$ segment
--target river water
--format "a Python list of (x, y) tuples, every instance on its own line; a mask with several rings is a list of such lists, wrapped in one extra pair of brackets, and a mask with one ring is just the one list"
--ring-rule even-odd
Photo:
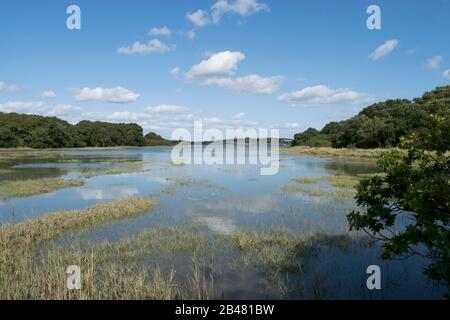
[[(137, 218), (111, 223), (82, 232), (80, 236), (91, 241), (117, 241), (155, 227), (185, 225), (194, 223), (204, 225), (212, 234), (228, 235), (240, 230), (266, 230), (281, 229), (300, 234), (319, 232), (331, 237), (349, 234), (345, 214), (356, 206), (352, 197), (325, 196), (333, 193), (333, 188), (324, 181), (313, 187), (329, 191), (323, 196), (312, 193), (286, 192), (286, 187), (296, 185), (292, 178), (320, 178), (338, 173), (349, 174), (360, 174), (377, 172), (375, 162), (301, 155), (281, 154), (279, 173), (272, 176), (260, 176), (260, 167), (253, 165), (175, 165), (170, 161), (171, 148), (161, 147), (148, 148), (85, 150), (66, 151), (66, 155), (71, 158), (72, 162), (56, 162), (44, 159), (36, 160), (26, 159), (11, 166), (14, 179), (26, 179), (40, 177), (62, 177), (66, 179), (81, 176), (82, 171), (88, 169), (114, 168), (119, 161), (142, 161), (138, 172), (113, 175), (103, 175), (87, 178), (84, 186), (64, 189), (41, 195), (3, 200), (0, 204), (1, 221), (17, 223), (48, 212), (84, 208), (99, 202), (135, 196), (151, 196), (157, 203), (156, 207), (148, 213)], [(405, 261), (381, 261), (379, 257), (381, 250), (379, 245), (354, 240), (343, 246), (330, 243), (322, 246), (309, 260), (302, 278), (302, 291), (288, 293), (287, 298), (388, 299), (434, 299), (442, 297), (443, 289), (430, 282), (421, 273), (427, 262), (420, 258), (412, 258)], [(261, 289), (261, 274), (232, 270), (216, 278), (217, 296), (233, 299), (248, 298), (280, 298), (274, 290)], [(366, 286), (366, 267), (374, 264), (380, 266), (382, 271), (382, 290), (369, 291)], [(309, 288), (310, 295), (301, 294), (305, 287)], [(60, 242), (70, 241), (70, 237), (63, 237)]]

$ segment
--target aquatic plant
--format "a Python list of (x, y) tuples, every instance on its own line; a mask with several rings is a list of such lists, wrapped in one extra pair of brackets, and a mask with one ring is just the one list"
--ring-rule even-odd
[(78, 187), (84, 185), (84, 181), (80, 179), (50, 179), (46, 178), (44, 179), (31, 179), (25, 180), (7, 181), (3, 181), (0, 187), (0, 197), (6, 198), (17, 197), (24, 197), (41, 194), (48, 193), (59, 189), (73, 187)]

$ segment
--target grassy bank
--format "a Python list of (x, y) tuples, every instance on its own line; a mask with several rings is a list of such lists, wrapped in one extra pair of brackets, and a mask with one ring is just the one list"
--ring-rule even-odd
[(393, 149), (349, 149), (345, 148), (339, 149), (324, 147), (317, 148), (301, 146), (295, 146), (297, 147), (286, 148), (281, 150), (284, 152), (295, 154), (315, 155), (319, 156), (328, 157), (339, 157), (360, 158), (377, 159), (384, 152), (388, 151)]
[[(58, 290), (65, 286), (65, 276), (64, 271), (67, 266), (74, 264), (81, 264), (86, 267), (86, 277), (93, 277), (89, 272), (99, 262), (106, 258), (100, 254), (92, 255), (94, 251), (81, 252), (79, 248), (59, 249), (46, 249), (50, 241), (55, 239), (67, 232), (87, 228), (114, 220), (130, 218), (144, 213), (151, 209), (154, 204), (152, 200), (147, 198), (130, 198), (109, 203), (102, 203), (83, 210), (65, 211), (50, 213), (22, 223), (10, 225), (4, 225), (0, 227), (0, 299), (57, 299), (70, 297), (69, 292), (65, 291), (66, 296), (61, 296)], [(106, 270), (114, 275), (113, 270)]]
[(9, 244), (11, 250), (17, 249), (17, 246), (29, 246), (39, 242), (51, 240), (70, 230), (75, 230), (93, 226), (104, 223), (108, 221), (129, 218), (145, 213), (153, 207), (154, 203), (150, 198), (137, 197), (136, 198), (122, 199), (107, 203), (99, 203), (91, 207), (81, 210), (77, 210), (67, 211), (63, 210), (43, 215), (35, 219), (30, 220), (17, 224), (5, 225), (0, 228), (0, 240), (1, 245)]
[(84, 185), (84, 181), (80, 179), (32, 179), (28, 180), (8, 181), (3, 181), (0, 187), (0, 198), (23, 197), (47, 193), (60, 189), (65, 188), (74, 187), (78, 187)]

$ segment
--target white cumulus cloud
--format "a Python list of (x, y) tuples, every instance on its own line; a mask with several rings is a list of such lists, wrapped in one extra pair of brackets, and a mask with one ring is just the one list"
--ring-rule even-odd
[(376, 48), (369, 56), (369, 58), (373, 60), (377, 60), (389, 54), (390, 53), (398, 46), (399, 42), (397, 39), (393, 39), (387, 41), (381, 45)]
[(194, 12), (186, 14), (186, 18), (197, 28), (202, 28), (209, 24), (210, 23), (210, 19), (208, 13), (205, 11), (200, 9)]
[(135, 102), (139, 98), (139, 94), (133, 92), (125, 88), (120, 87), (110, 88), (106, 88), (99, 87), (95, 88), (84, 88), (80, 89), (75, 97), (75, 101), (98, 101), (114, 103), (128, 103)]
[(373, 97), (367, 94), (354, 91), (346, 88), (332, 89), (325, 85), (319, 85), (317, 86), (309, 87), (296, 91), (282, 94), (278, 98), (279, 101), (287, 103), (291, 105), (302, 105), (309, 106), (331, 104), (337, 104), (352, 103), (350, 104), (367, 103), (373, 101)]
[(282, 81), (282, 77), (278, 76), (270, 77), (264, 77), (257, 75), (248, 75), (243, 77), (233, 78), (209, 78), (202, 82), (206, 85), (215, 85), (219, 86), (224, 87), (231, 90), (243, 93), (270, 94), (278, 90), (280, 85)]
[(147, 43), (135, 42), (129, 47), (122, 47), (118, 49), (118, 53), (123, 54), (131, 55), (138, 54), (145, 54), (158, 53), (162, 54), (171, 51), (175, 49), (175, 46), (173, 45), (170, 46), (164, 43), (157, 39), (153, 39)]
[(149, 35), (158, 36), (170, 36), (172, 33), (170, 29), (166, 26), (159, 28), (153, 28), (149, 31)]
[(213, 54), (207, 59), (202, 61), (198, 64), (193, 66), (185, 75), (188, 80), (192, 80), (197, 78), (206, 77), (218, 76), (231, 75), (235, 73), (237, 69), (237, 65), (239, 61), (245, 59), (245, 55), (240, 52), (224, 51)]
[(241, 16), (248, 16), (256, 13), (262, 11), (267, 11), (270, 9), (266, 4), (257, 2), (257, 0), (237, 0), (233, 1), (223, 0), (219, 0), (211, 7), (211, 15), (214, 23), (219, 23), (223, 15), (230, 14), (235, 14)]
[(82, 109), (80, 108), (69, 105), (63, 104), (53, 105), (49, 105), (44, 102), (40, 101), (25, 102), (23, 101), (10, 101), (0, 105), (0, 111), (9, 113), (12, 112), (26, 114), (33, 114), (47, 116), (65, 116), (70, 114), (77, 113)]

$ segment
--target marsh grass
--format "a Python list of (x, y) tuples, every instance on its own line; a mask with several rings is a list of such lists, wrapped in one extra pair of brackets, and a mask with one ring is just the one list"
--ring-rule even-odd
[[(57, 150), (36, 150), (24, 148), (25, 149), (0, 149), (0, 177), (5, 178), (0, 187), (0, 198), (23, 197), (42, 194), (69, 187), (78, 187), (84, 185), (83, 178), (86, 179), (101, 175), (113, 175), (137, 173), (151, 170), (143, 167), (150, 161), (146, 160), (130, 160), (130, 157), (137, 157), (134, 155), (120, 154), (114, 151), (105, 152), (103, 156), (101, 152), (93, 154), (70, 154), (67, 149)], [(77, 165), (65, 167), (61, 167), (57, 166), (46, 170), (48, 171), (44, 177), (29, 179), (27, 173), (21, 169), (11, 169), (12, 166), (20, 164), (38, 164), (43, 162), (49, 162), (58, 164), (65, 163), (69, 164), (76, 163)], [(78, 179), (64, 179), (62, 176), (72, 171), (80, 172), (82, 176)], [(107, 166), (104, 168), (80, 167), (80, 163), (86, 164), (93, 163)]]
[(28, 246), (54, 239), (66, 232), (70, 230), (76, 230), (101, 224), (108, 221), (129, 218), (137, 216), (147, 212), (154, 206), (154, 202), (149, 198), (138, 197), (134, 198), (122, 199), (107, 203), (99, 203), (91, 207), (82, 210), (62, 211), (45, 214), (34, 219), (27, 220), (21, 223), (4, 225), (0, 227), (0, 246), (5, 250), (14, 251), (19, 246)]
[(295, 178), (291, 180), (293, 181), (302, 184), (316, 184), (320, 182), (322, 180), (319, 178), (306, 178), (302, 177), (304, 178)]
[[(211, 299), (220, 297), (220, 288), (216, 287), (216, 277), (224, 269), (231, 268), (239, 273), (243, 268), (262, 271), (266, 278), (266, 286), (276, 291), (282, 297), (289, 297), (293, 290), (300, 290), (297, 281), (301, 281), (309, 259), (317, 253), (321, 246), (330, 245), (348, 250), (355, 239), (347, 235), (333, 237), (316, 234), (297, 234), (291, 231), (282, 229), (271, 230), (243, 229), (228, 235), (219, 235), (212, 233), (203, 225), (189, 225), (173, 227), (157, 227), (128, 238), (113, 242), (96, 243), (75, 241), (63, 247), (49, 241), (67, 231), (82, 228), (113, 219), (132, 216), (145, 211), (153, 205), (150, 199), (134, 198), (91, 207), (91, 211), (83, 211), (84, 216), (96, 215), (95, 221), (84, 217), (79, 217), (78, 212), (72, 212), (73, 220), (66, 217), (56, 219), (55, 214), (46, 215), (43, 220), (37, 219), (20, 224), (3, 226), (0, 231), (2, 249), (0, 257), (0, 298), (7, 299)], [(77, 265), (81, 267), (82, 291), (67, 291), (65, 269), (70, 265)], [(228, 264), (217, 264), (215, 260), (218, 255), (224, 256)], [(321, 283), (320, 288), (326, 288), (326, 283)], [(318, 298), (324, 296), (316, 292)]]
[[(0, 298), (5, 299), (56, 299), (60, 300), (71, 299), (177, 299), (182, 298), (181, 290), (174, 282), (174, 271), (163, 272), (160, 268), (153, 268), (124, 263), (119, 261), (111, 262), (108, 257), (95, 247), (90, 247), (83, 250), (75, 247), (69, 248), (55, 248), (48, 249), (37, 255), (31, 251), (27, 251), (28, 256), (22, 256), (14, 265), (14, 272), (10, 272), (6, 277), (2, 274), (2, 286), (0, 286)], [(71, 265), (78, 265), (81, 269), (81, 290), (69, 291), (66, 286), (66, 279), (65, 269)]]
[[(333, 175), (326, 176), (319, 178), (310, 178), (302, 177), (291, 179), (298, 184), (294, 185), (286, 185), (281, 188), (281, 192), (285, 194), (296, 193), (304, 194), (313, 197), (330, 198), (339, 201), (344, 201), (355, 196), (356, 194), (356, 189), (359, 183), (362, 179), (372, 177), (378, 175), (383, 175), (383, 173), (370, 173), (349, 175), (338, 171), (329, 170)], [(323, 182), (334, 188), (318, 185)], [(307, 185), (313, 185), (311, 186), (305, 186)]]
[[(258, 267), (276, 273), (280, 271), (290, 271), (294, 270), (298, 267), (298, 263), (297, 259), (301, 252), (296, 249), (300, 248), (305, 241), (305, 237), (286, 230), (279, 230), (261, 231), (248, 229), (239, 231), (231, 235), (229, 239), (231, 246), (237, 248), (242, 255), (242, 261), (244, 266), (251, 267)], [(306, 251), (301, 253), (306, 255)]]
[(205, 179), (195, 179), (184, 177), (169, 177), (171, 178), (166, 178), (167, 181), (177, 186), (185, 187), (188, 186), (200, 186), (211, 187), (215, 185), (209, 180)]
[(362, 158), (370, 158), (375, 159), (379, 158), (382, 153), (388, 151), (393, 150), (397, 150), (401, 152), (405, 152), (404, 150), (396, 148), (386, 149), (368, 149), (346, 148), (342, 148), (340, 149), (328, 147), (315, 147), (297, 146), (294, 147), (282, 149), (283, 152), (294, 154), (300, 154), (315, 155), (325, 157), (333, 156), (334, 157), (339, 157)]
[(296, 297), (311, 299), (323, 299), (327, 294), (330, 283), (323, 278), (318, 281), (315, 276), (311, 282), (311, 276), (315, 271), (310, 264), (311, 260), (317, 257), (324, 247), (334, 251), (354, 252), (356, 247), (367, 247), (375, 245), (373, 239), (359, 235), (355, 233), (337, 234), (314, 233), (298, 234), (285, 229), (265, 230), (245, 229), (236, 232), (226, 239), (233, 249), (237, 250), (238, 254), (232, 265), (237, 270), (248, 268), (262, 271), (267, 280), (267, 286), (275, 289), (283, 298)]
[(141, 167), (144, 165), (152, 163), (148, 160), (129, 160), (117, 159), (113, 159), (115, 160), (103, 161), (95, 161), (96, 164), (107, 165), (118, 165), (128, 167), (134, 167), (136, 166)]
[[(209, 241), (207, 246), (202, 230), (192, 227), (178, 227), (176, 228), (158, 228), (147, 231), (137, 236), (117, 242), (97, 244), (89, 243), (74, 243), (63, 247), (43, 242), (47, 237), (40, 239), (39, 250), (33, 250), (34, 246), (15, 245), (15, 254), (1, 256), (3, 260), (0, 269), (0, 298), (7, 299), (212, 299), (214, 289), (213, 264), (206, 258), (215, 247)], [(186, 261), (189, 266), (181, 280), (173, 267), (162, 267), (154, 263), (164, 258), (170, 261), (177, 255), (186, 253), (192, 257)], [(81, 267), (82, 291), (67, 291), (65, 269), (70, 265), (77, 265)], [(37, 238), (32, 243), (38, 243)]]
[(320, 198), (331, 199), (339, 202), (343, 202), (352, 198), (353, 198), (356, 193), (355, 189), (339, 188), (315, 187), (308, 187), (297, 185), (286, 185), (281, 188), (281, 194), (302, 194), (311, 197), (316, 198)]
[[(104, 251), (92, 249), (82, 253), (80, 248), (50, 249), (45, 249), (51, 241), (71, 230), (78, 230), (115, 220), (130, 218), (145, 213), (153, 207), (154, 203), (150, 198), (130, 198), (106, 203), (100, 203), (84, 210), (64, 211), (46, 214), (37, 218), (17, 224), (8, 224), (0, 227), (0, 298), (9, 299), (55, 299), (68, 298), (64, 283), (65, 276), (64, 271), (67, 266), (78, 263), (85, 265), (85, 279), (89, 290), (83, 291), (88, 297), (94, 297), (101, 292), (89, 289), (89, 283), (97, 283), (92, 271), (98, 263), (107, 259)], [(128, 275), (132, 278), (125, 282), (135, 284), (142, 280), (142, 274), (138, 272)], [(117, 273), (112, 272), (106, 282), (101, 282), (97, 285), (108, 285), (120, 281), (113, 276)], [(153, 280), (157, 279), (155, 272)], [(66, 264), (69, 259), (72, 263)], [(131, 287), (129, 294), (132, 294)]]
[(323, 177), (323, 180), (326, 181), (336, 188), (353, 189), (357, 186), (361, 179), (361, 177), (349, 175), (331, 175), (333, 176), (329, 176)]
[(47, 178), (42, 179), (31, 179), (27, 180), (7, 181), (3, 181), (0, 187), (0, 197), (3, 196), (3, 198), (20, 197), (25, 197), (29, 196), (42, 194), (51, 192), (59, 189), (73, 187), (78, 187), (84, 185), (84, 181), (80, 179), (59, 179), (57, 178), (53, 179)]
[(3, 163), (9, 162), (26, 159), (30, 160), (47, 159), (53, 158), (58, 159), (64, 157), (64, 152), (60, 150), (59, 151), (53, 150), (38, 150), (23, 148), (18, 148), (16, 149), (0, 149), (0, 162)]
[(149, 171), (151, 171), (149, 169), (143, 170), (145, 169), (131, 168), (124, 168), (102, 169), (96, 169), (88, 168), (90, 169), (83, 170), (82, 173), (84, 178), (91, 178), (96, 176), (109, 175), (131, 174), (144, 172)]

